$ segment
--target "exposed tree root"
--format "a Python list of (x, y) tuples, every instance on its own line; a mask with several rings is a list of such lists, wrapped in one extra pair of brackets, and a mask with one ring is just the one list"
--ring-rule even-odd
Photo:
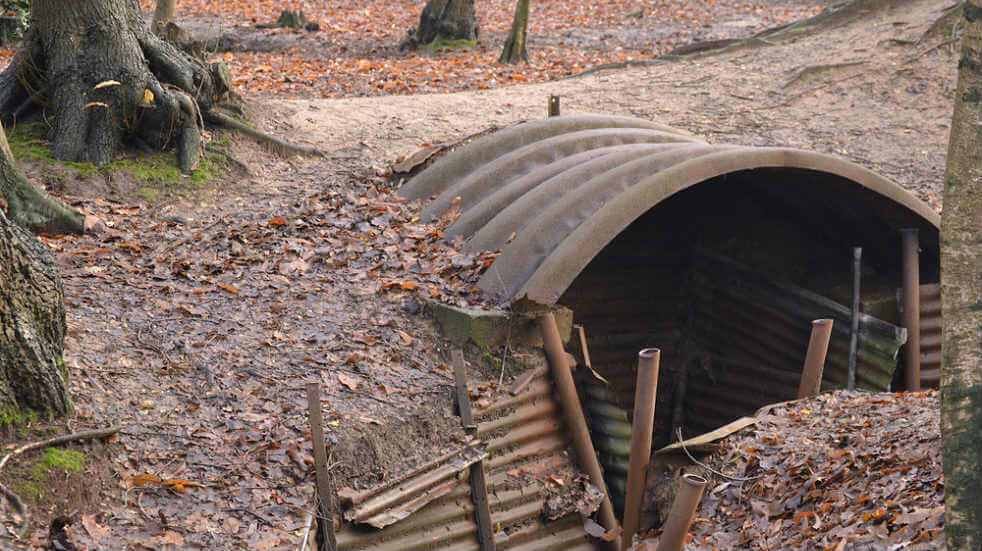
[(631, 60), (600, 65), (561, 78), (560, 80), (579, 77), (601, 71), (634, 67), (656, 66), (671, 62), (680, 61), (708, 55), (714, 55), (740, 48), (756, 47), (763, 45), (775, 45), (774, 40), (809, 32), (814, 32), (831, 26), (844, 24), (864, 16), (874, 10), (896, 4), (901, 4), (904, 0), (852, 0), (844, 4), (828, 8), (814, 17), (764, 30), (747, 39), (729, 39), (698, 42), (680, 47), (657, 58), (644, 60)]
[(205, 120), (210, 123), (227, 128), (237, 130), (253, 138), (262, 143), (268, 144), (281, 153), (296, 153), (308, 156), (323, 156), (323, 152), (314, 147), (301, 145), (286, 141), (251, 127), (240, 121), (222, 113), (212, 110), (203, 113)]

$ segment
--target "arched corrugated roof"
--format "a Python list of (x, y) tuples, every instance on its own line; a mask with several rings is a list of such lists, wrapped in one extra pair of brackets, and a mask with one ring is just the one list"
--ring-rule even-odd
[[(635, 119), (597, 115), (580, 115), (539, 120), (518, 125), (473, 142), (440, 160), (405, 185), (399, 194), (415, 199), (440, 194), (423, 213), (431, 217), (439, 216), (459, 198), (460, 218), (446, 230), (449, 236), (464, 235), (472, 251), (503, 249), (479, 282), (482, 290), (505, 301), (525, 297), (544, 304), (554, 304), (587, 264), (613, 239), (641, 215), (664, 200), (692, 186), (730, 174), (762, 169), (789, 168), (828, 174), (857, 184), (877, 197), (903, 207), (908, 220), (883, 222), (939, 227), (940, 217), (935, 211), (895, 183), (859, 165), (829, 155), (786, 148), (763, 148), (707, 144), (683, 132)], [(782, 181), (774, 185), (821, 185), (822, 179), (804, 182)]]

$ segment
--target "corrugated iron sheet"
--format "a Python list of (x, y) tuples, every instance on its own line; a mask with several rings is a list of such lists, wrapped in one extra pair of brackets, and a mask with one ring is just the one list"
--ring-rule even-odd
[(920, 344), (921, 358), (920, 363), (921, 383), (923, 387), (938, 388), (940, 381), (941, 367), (942, 313), (940, 284), (920, 285)]
[[(692, 356), (688, 365), (685, 400), (686, 428), (698, 434), (721, 426), (766, 404), (794, 398), (797, 391), (812, 319), (831, 318), (834, 323), (823, 379), (824, 390), (845, 386), (848, 358), (850, 309), (810, 291), (785, 282), (775, 281), (731, 260), (697, 250), (694, 262), (692, 291), (695, 308), (692, 332)], [(882, 391), (889, 389), (897, 363), (897, 352), (906, 339), (906, 330), (864, 314), (861, 318), (857, 358), (857, 387)]]
[[(596, 547), (584, 529), (578, 514), (546, 523), (541, 518), (546, 498), (544, 483), (518, 470), (555, 472), (571, 466), (569, 455), (565, 451), (569, 443), (563, 424), (560, 409), (553, 395), (551, 379), (547, 373), (542, 373), (526, 385), (516, 397), (504, 393), (486, 408), (473, 410), (479, 437), (489, 456), (486, 462), (488, 491), (497, 550), (533, 551), (556, 550), (593, 551)], [(379, 530), (375, 530), (345, 523), (337, 533), (338, 549), (345, 551), (478, 551), (477, 526), (474, 520), (468, 480), (465, 478), (449, 491), (406, 518)]]
[(434, 500), (447, 493), (462, 483), (464, 473), (468, 472), (471, 465), (487, 457), (487, 453), (479, 440), (473, 440), (456, 450), (441, 457), (436, 460), (382, 486), (365, 492), (339, 493), (342, 500), (350, 504), (344, 514), (344, 519), (352, 522), (368, 524), (377, 528), (382, 528), (405, 518)]

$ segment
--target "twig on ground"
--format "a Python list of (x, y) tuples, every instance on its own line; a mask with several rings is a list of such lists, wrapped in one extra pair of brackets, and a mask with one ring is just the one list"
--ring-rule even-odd
[(718, 476), (731, 480), (739, 482), (744, 482), (751, 481), (763, 478), (763, 475), (759, 475), (752, 477), (739, 477), (725, 474), (712, 468), (706, 464), (696, 459), (683, 444), (684, 440), (682, 434), (681, 426), (677, 430), (677, 436), (681, 448), (686, 455), (693, 463)]

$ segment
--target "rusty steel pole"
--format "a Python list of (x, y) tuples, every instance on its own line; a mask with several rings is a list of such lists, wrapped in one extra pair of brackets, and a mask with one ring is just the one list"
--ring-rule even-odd
[(623, 528), (621, 544), (621, 550), (628, 549), (639, 526), (641, 502), (645, 487), (646, 472), (650, 460), (660, 358), (660, 350), (656, 348), (650, 348), (639, 351), (638, 361), (631, 444), (623, 520)]
[(812, 321), (812, 329), (797, 397), (802, 398), (814, 396), (820, 393), (824, 367), (833, 323), (833, 319), (820, 319)]
[(920, 391), (920, 308), (919, 277), (919, 237), (917, 229), (904, 229), (900, 231), (902, 235), (903, 270), (902, 293), (903, 323), (907, 331), (907, 342), (905, 350), (905, 386), (908, 391)]
[(679, 487), (660, 539), (656, 551), (683, 551), (686, 537), (701, 499), (707, 480), (702, 477), (692, 474), (684, 474), (680, 480)]
[(547, 313), (538, 318), (543, 337), (544, 346), (557, 391), (566, 426), (571, 433), (576, 454), (581, 466), (591, 478), (591, 483), (598, 487), (604, 494), (599, 513), (600, 523), (608, 532), (616, 531), (618, 524), (603, 475), (587, 425), (575, 386), (570, 367), (553, 313)]

